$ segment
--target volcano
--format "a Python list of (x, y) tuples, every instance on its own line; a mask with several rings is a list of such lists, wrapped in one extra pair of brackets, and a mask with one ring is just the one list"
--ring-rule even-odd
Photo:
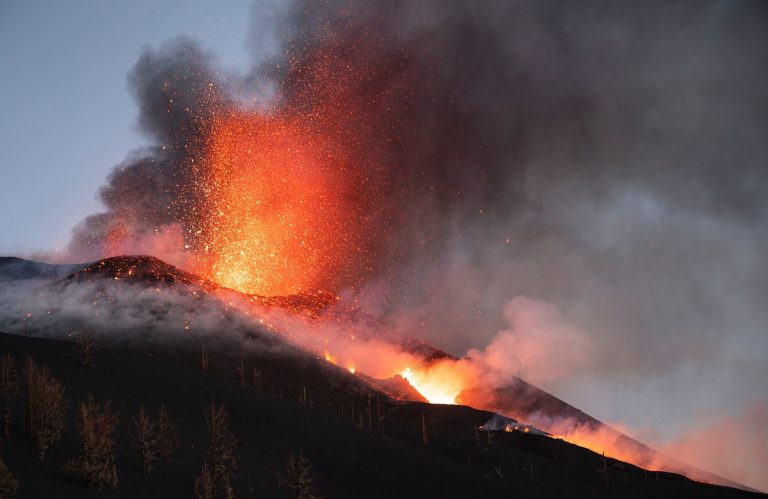
[[(110, 280), (121, 281), (125, 283), (148, 287), (165, 287), (179, 293), (199, 295), (215, 292), (236, 293), (249, 300), (266, 306), (284, 308), (296, 313), (300, 312), (315, 315), (336, 301), (336, 296), (329, 292), (322, 291), (283, 296), (265, 296), (241, 293), (224, 287), (212, 281), (182, 270), (159, 259), (151, 256), (118, 256), (103, 259), (86, 266), (63, 266), (41, 267), (47, 271), (40, 275), (60, 275), (70, 268), (81, 268), (75, 272), (55, 282), (52, 286), (65, 287), (78, 284), (103, 284)], [(42, 264), (27, 262), (32, 267)]]
[[(382, 466), (370, 455), (392, 456), (391, 452), (417, 453), (411, 469), (403, 472), (411, 480), (396, 490), (383, 483), (368, 484), (382, 496), (431, 497), (442, 475), (461, 464), (461, 472), (454, 479), (461, 494), (442, 493), (440, 497), (503, 496), (513, 491), (520, 496), (541, 497), (566, 494), (584, 486), (588, 496), (600, 496), (620, 490), (632, 497), (654, 495), (661, 490), (682, 497), (726, 497), (743, 493), (735, 489), (698, 484), (670, 472), (684, 473), (697, 479), (746, 490), (743, 486), (668, 458), (518, 377), (500, 389), (469, 385), (456, 398), (457, 405), (427, 404), (428, 398), (405, 377), (376, 378), (359, 365), (357, 369), (335, 363), (332, 351), (322, 356), (315, 346), (323, 344), (322, 331), (296, 336), (289, 328), (328, 321), (354, 331), (357, 318), (334, 294), (323, 292), (283, 297), (265, 297), (237, 292), (148, 256), (122, 256), (104, 259), (88, 265), (58, 266), (13, 260), (3, 266), (6, 289), (18, 288), (19, 301), (36, 299), (40, 304), (23, 303), (18, 310), (37, 307), (25, 324), (4, 309), (0, 329), (10, 333), (24, 331), (26, 338), (3, 335), (1, 345), (20, 362), (29, 354), (51, 363), (76, 397), (95, 389), (103, 397), (123, 400), (126, 394), (104, 381), (118, 375), (122, 389), (134, 390), (132, 407), (144, 398), (130, 372), (159, 371), (158, 379), (179, 380), (184, 386), (195, 387), (199, 376), (204, 382), (202, 389), (186, 388), (184, 398), (175, 402), (187, 428), (198, 416), (192, 406), (212, 395), (223, 395), (241, 420), (234, 426), (255, 449), (259, 446), (248, 424), (248, 414), (268, 416), (267, 427), (288, 425), (283, 430), (322, 459), (317, 465), (334, 497), (352, 496), (356, 481), (339, 475), (339, 468), (355, 463), (355, 469), (375, 482), (373, 467)], [(73, 349), (64, 342), (85, 331), (107, 350), (109, 373), (99, 366), (99, 382), (72, 361)], [(623, 455), (603, 457), (553, 436), (608, 434)], [(454, 357), (425, 343), (390, 339), (396, 348), (429, 366)], [(60, 486), (50, 464), (28, 473), (42, 484)], [(336, 452), (329, 436), (339, 431), (340, 424), (356, 443)], [(664, 472), (650, 472), (621, 461), (625, 455), (640, 458)], [(27, 462), (8, 455), (24, 455), (24, 449), (14, 443), (4, 457), (13, 469)], [(215, 359), (210, 373), (200, 374), (197, 367), (201, 350)], [(301, 322), (270, 323), (274, 314), (300, 318)], [(34, 294), (24, 294), (25, 283), (34, 276)], [(238, 391), (238, 385), (256, 387), (259, 395)], [(173, 390), (166, 386), (150, 397), (157, 400)], [(189, 448), (188, 460), (200, 460), (199, 451)], [(181, 472), (168, 472), (178, 480), (192, 480)], [(430, 468), (422, 483), (414, 474)], [(81, 310), (75, 307), (72, 296), (88, 306)], [(550, 484), (540, 477), (549, 475), (560, 477)], [(22, 480), (31, 491), (40, 487)], [(138, 480), (120, 491), (127, 494)], [(367, 443), (357, 448), (359, 438), (365, 438)]]

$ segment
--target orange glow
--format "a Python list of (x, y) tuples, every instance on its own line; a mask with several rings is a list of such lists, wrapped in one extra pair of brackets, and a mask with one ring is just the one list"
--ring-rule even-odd
[(116, 218), (110, 225), (106, 235), (104, 250), (104, 256), (107, 257), (121, 255), (125, 253), (124, 242), (129, 236), (129, 225), (121, 218)]
[(335, 365), (337, 364), (336, 358), (328, 352), (326, 350), (324, 353), (324, 358), (326, 361), (331, 363)]
[(562, 421), (549, 428), (556, 437), (571, 443), (591, 450), (597, 453), (601, 453), (607, 456), (645, 468), (652, 467), (652, 452), (644, 451), (633, 445), (624, 442), (621, 433), (609, 427), (604, 427), (593, 429), (581, 426), (565, 430), (561, 428), (567, 425), (567, 421)]
[(421, 370), (415, 370), (409, 366), (404, 369), (400, 374), (415, 389), (425, 398), (431, 403), (442, 404), (456, 404), (456, 399), (462, 390), (463, 384), (459, 378), (455, 376), (446, 376), (450, 371), (437, 368)]
[(265, 296), (290, 295), (311, 292), (333, 286), (343, 279), (362, 251), (359, 239), (363, 233), (351, 192), (357, 185), (355, 176), (348, 172), (344, 152), (304, 124), (305, 119), (268, 117), (252, 113), (231, 112), (218, 117), (212, 122), (207, 151), (207, 178), (201, 183), (207, 203), (200, 233), (202, 250), (197, 260), (195, 271), (224, 286), (243, 292)]

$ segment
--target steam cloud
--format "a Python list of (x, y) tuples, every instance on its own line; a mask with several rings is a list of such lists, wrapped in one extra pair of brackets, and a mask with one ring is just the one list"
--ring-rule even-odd
[(485, 379), (490, 386), (499, 387), (512, 382), (518, 376), (540, 386), (551, 386), (555, 382), (569, 377), (585, 367), (590, 359), (592, 346), (588, 334), (566, 323), (553, 305), (536, 301), (523, 297), (516, 297), (505, 305), (503, 312), (511, 328), (497, 333), (487, 347), (482, 351), (471, 349), (466, 356), (477, 364), (483, 366), (486, 371)]
[[(100, 194), (107, 211), (90, 217), (77, 228), (69, 249), (76, 260), (100, 257), (115, 233), (128, 233), (130, 244), (113, 252), (149, 250), (157, 239), (171, 237), (175, 244), (156, 244), (153, 253), (183, 266), (186, 245), (196, 251), (194, 219), (199, 193), (193, 179), (199, 167), (205, 126), (213, 110), (241, 104), (243, 90), (272, 88), (272, 109), (323, 110), (330, 94), (345, 111), (338, 114), (340, 136), (355, 164), (368, 173), (382, 203), (370, 209), (385, 236), (370, 242), (381, 247), (375, 273), (364, 291), (367, 309), (403, 330), (421, 336), (456, 354), (490, 343), (499, 330), (513, 329), (479, 354), (492, 361), (512, 346), (520, 369), (562, 397), (604, 419), (657, 426), (666, 440), (680, 433), (696, 412), (716, 406), (743, 407), (756, 396), (768, 401), (766, 380), (768, 263), (764, 249), (768, 240), (768, 74), (767, 5), (757, 2), (661, 2), (638, 4), (607, 2), (375, 2), (361, 1), (296, 2), (278, 18), (276, 59), (256, 62), (245, 79), (222, 74), (209, 54), (187, 39), (144, 53), (128, 78), (141, 110), (140, 123), (153, 144), (118, 165)], [(513, 297), (522, 295), (555, 305), (569, 326), (539, 329), (545, 344), (562, 345), (562, 354), (576, 352), (564, 364), (578, 371), (564, 379), (546, 359), (520, 357), (520, 350), (534, 333), (518, 324)], [(255, 6), (254, 39), (266, 30)], [(616, 403), (629, 390), (634, 400)], [(277, 22), (272, 9), (267, 22)]]

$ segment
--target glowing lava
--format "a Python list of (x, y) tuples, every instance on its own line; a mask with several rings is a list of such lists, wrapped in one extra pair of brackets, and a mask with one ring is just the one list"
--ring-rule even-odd
[(202, 225), (203, 251), (195, 270), (222, 285), (239, 291), (265, 296), (288, 295), (326, 289), (342, 281), (361, 255), (361, 220), (351, 192), (356, 188), (358, 179), (347, 171), (345, 153), (305, 124), (303, 119), (269, 117), (253, 113), (230, 112), (214, 120), (211, 128), (207, 157), (207, 177), (201, 182), (207, 203), (205, 220)]
[(442, 404), (456, 404), (456, 399), (459, 395), (462, 389), (462, 385), (458, 380), (444, 377), (433, 370), (418, 370), (414, 371), (411, 367), (407, 367), (399, 374), (425, 398), (431, 403)]

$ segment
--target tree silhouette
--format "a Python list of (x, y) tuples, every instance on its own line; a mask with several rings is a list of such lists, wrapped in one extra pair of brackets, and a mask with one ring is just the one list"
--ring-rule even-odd
[(13, 405), (18, 394), (18, 380), (14, 360), (9, 354), (5, 354), (0, 362), (0, 418), (2, 425), (2, 433), (5, 438), (10, 437), (10, 427), (12, 418), (11, 411)]
[(244, 354), (241, 352), (239, 360), (239, 364), (235, 369), (236, 372), (240, 381), (241, 386), (245, 386), (245, 371)]
[(144, 406), (140, 406), (138, 417), (133, 418), (133, 428), (131, 432), (131, 436), (133, 447), (139, 451), (142, 471), (145, 474), (149, 474), (153, 469), (152, 463), (158, 456), (158, 439), (154, 424), (145, 412)]
[(1, 458), (0, 459), (0, 499), (6, 499), (14, 496), (18, 488), (19, 482), (14, 478)]
[(28, 356), (25, 360), (24, 368), (25, 386), (25, 427), (24, 431), (28, 438), (32, 439), (33, 425), (33, 395), (32, 393), (34, 385), (35, 373), (37, 368), (36, 364), (31, 356)]
[(157, 430), (158, 450), (158, 457), (165, 460), (169, 459), (171, 455), (179, 446), (179, 439), (173, 422), (170, 418), (169, 414), (164, 404), (160, 407)]
[(97, 488), (116, 487), (118, 479), (115, 463), (115, 457), (117, 446), (114, 434), (119, 417), (113, 412), (109, 401), (102, 405), (96, 402), (90, 393), (87, 402), (80, 403), (76, 417), (76, 424), (77, 430), (82, 439), (81, 454), (75, 459), (70, 460), (66, 465), (66, 469), (79, 475), (88, 486)]
[(209, 435), (209, 444), (204, 465), (201, 474), (195, 481), (195, 493), (204, 492), (210, 489), (213, 497), (223, 497), (230, 499), (234, 497), (234, 493), (231, 484), (234, 472), (237, 468), (237, 457), (235, 451), (238, 441), (236, 437), (231, 433), (227, 409), (223, 406), (217, 406), (212, 398), (210, 407), (205, 410), (204, 416)]
[(201, 371), (203, 372), (207, 372), (209, 367), (208, 352), (204, 343), (202, 346)]
[(284, 474), (278, 474), (278, 481), (280, 485), (293, 490), (295, 499), (322, 499), (323, 496), (319, 494), (316, 481), (311, 471), (312, 466), (309, 460), (303, 454), (303, 449), (300, 449), (298, 455), (290, 455)]
[(94, 355), (99, 348), (97, 343), (82, 333), (76, 341), (74, 348), (82, 356), (81, 365), (84, 367), (95, 367), (95, 362)]
[(26, 426), (27, 434), (34, 442), (37, 448), (39, 459), (43, 461), (53, 446), (60, 438), (66, 423), (66, 416), (68, 401), (64, 398), (65, 387), (52, 376), (48, 368), (37, 366), (32, 358), (28, 357), (25, 363), (25, 371), (27, 403)]
[(195, 479), (195, 494), (197, 499), (214, 499), (215, 495), (215, 488), (212, 474), (207, 461), (206, 461), (203, 466), (200, 476)]

